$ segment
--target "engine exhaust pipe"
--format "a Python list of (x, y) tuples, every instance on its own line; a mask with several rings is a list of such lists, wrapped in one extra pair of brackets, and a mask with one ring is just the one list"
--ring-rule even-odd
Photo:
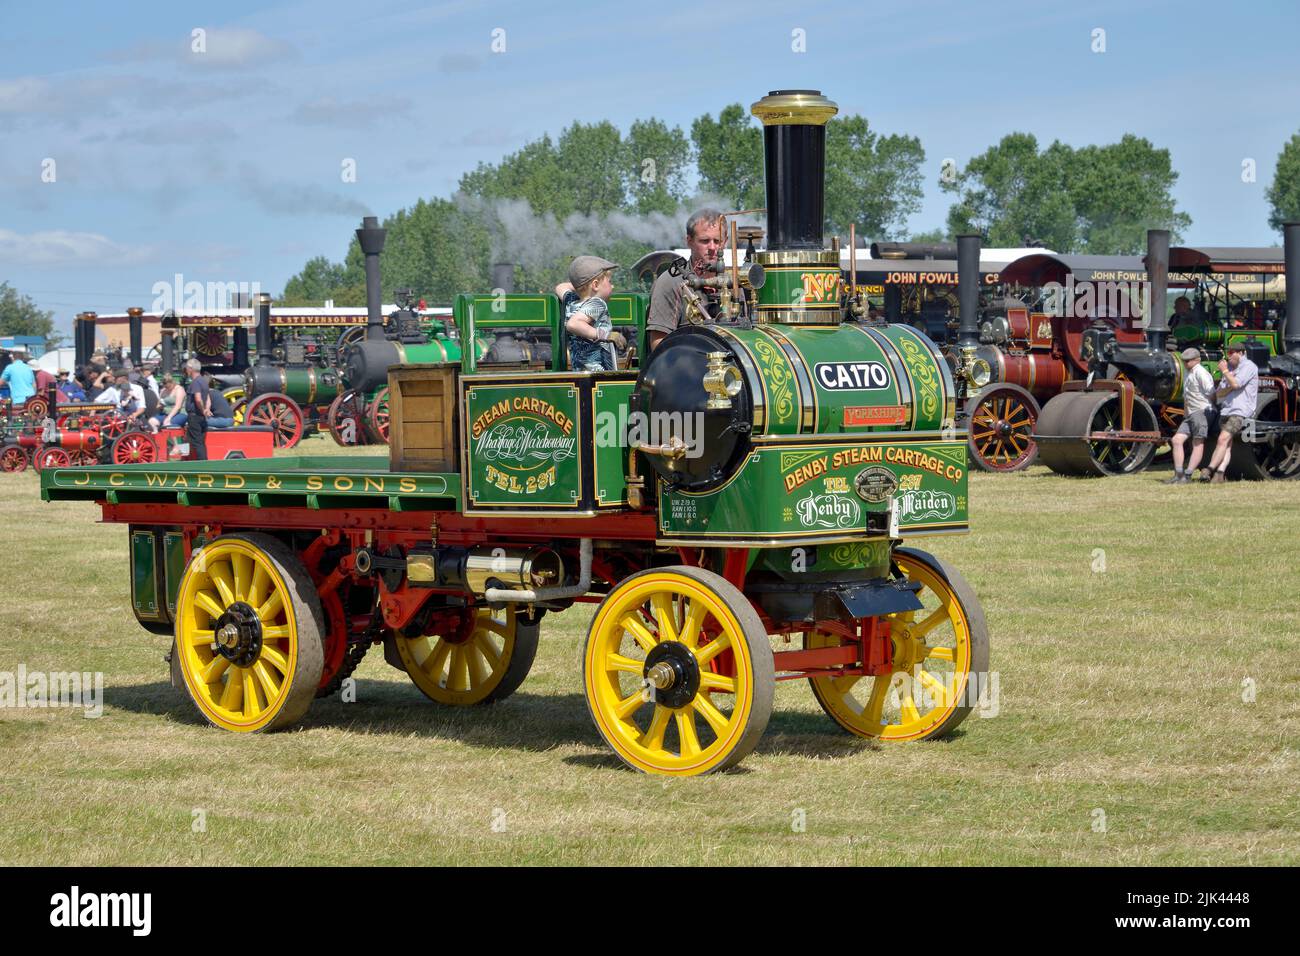
[(1169, 332), (1167, 301), (1170, 232), (1166, 230), (1147, 230), (1147, 245), (1146, 268), (1149, 284), (1146, 334), (1148, 346), (1152, 351), (1164, 351)]
[(258, 293), (254, 301), (255, 331), (255, 342), (257, 353), (257, 366), (270, 366), (272, 362), (272, 355), (273, 347), (270, 321), (271, 309), (271, 296), (267, 293)]
[(84, 322), (83, 327), (86, 336), (85, 343), (85, 350), (88, 363), (96, 352), (97, 322), (97, 313), (93, 311), (89, 311), (84, 314)]
[(498, 289), (504, 294), (513, 294), (515, 290), (515, 264), (510, 262), (493, 263), (492, 270), (492, 287), (494, 294)]
[(129, 307), (127, 311), (128, 318), (129, 354), (134, 368), (139, 369), (142, 363), (142, 323), (143, 309), (139, 307)]
[(761, 323), (810, 324), (836, 324), (843, 320), (840, 304), (842, 277), (839, 249), (824, 249), (825, 163), (826, 126), (839, 108), (817, 90), (776, 90), (751, 105), (751, 113), (763, 123), (767, 229), (767, 248), (753, 258), (768, 271), (768, 280), (757, 296), (756, 320)]
[(962, 348), (979, 346), (979, 330), (978, 317), (980, 276), (979, 269), (982, 236), (978, 234), (964, 234), (957, 237), (959, 321), (957, 345)]
[(74, 357), (74, 363), (78, 371), (88, 363), (90, 353), (87, 349), (87, 344), (85, 330), (87, 323), (84, 313), (78, 313), (74, 319), (73, 327)]
[(379, 257), (385, 244), (386, 230), (380, 227), (376, 216), (366, 216), (356, 234), (360, 246), (365, 257), (365, 269), (367, 308), (366, 340), (381, 341), (385, 339), (382, 310), (382, 294), (380, 264)]

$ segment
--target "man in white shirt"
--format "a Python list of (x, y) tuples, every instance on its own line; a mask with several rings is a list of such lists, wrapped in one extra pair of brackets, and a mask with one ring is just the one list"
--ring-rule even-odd
[(1220, 386), (1214, 394), (1219, 403), (1220, 431), (1208, 471), (1212, 473), (1210, 483), (1224, 483), (1234, 437), (1244, 432), (1247, 422), (1254, 418), (1257, 408), (1259, 381), (1257, 365), (1245, 356), (1245, 348), (1240, 340), (1228, 345), (1225, 358), (1218, 363), (1222, 377)]
[[(1165, 484), (1180, 484), (1189, 482), (1202, 457), (1209, 426), (1208, 417), (1213, 407), (1214, 385), (1213, 377), (1202, 364), (1200, 352), (1196, 348), (1188, 347), (1181, 355), (1185, 368), (1183, 388), (1184, 417), (1171, 442), (1175, 469), (1173, 477), (1166, 480)], [(1183, 466), (1186, 442), (1190, 436), (1192, 443), (1192, 451), (1185, 470)]]

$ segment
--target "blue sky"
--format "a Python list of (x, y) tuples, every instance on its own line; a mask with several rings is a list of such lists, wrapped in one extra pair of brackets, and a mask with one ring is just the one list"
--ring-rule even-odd
[[(686, 128), (696, 115), (779, 88), (820, 88), (847, 113), (863, 113), (877, 131), (916, 134), (926, 150), (927, 197), (912, 230), (942, 226), (950, 199), (936, 185), (944, 158), (963, 163), (1013, 129), (1077, 145), (1112, 142), (1130, 131), (1170, 149), (1180, 177), (1175, 198), (1193, 220), (1188, 241), (1229, 245), (1273, 244), (1264, 195), (1280, 147), (1300, 126), (1300, 76), (1295, 69), (1300, 13), (1297, 3), (1069, 2), (707, 3), (692, 17), (689, 4), (412, 3), (395, 0), (284, 2), (0, 2), (0, 276), (55, 312), (60, 329), (80, 310), (114, 311), (150, 303), (152, 285), (181, 273), (186, 280), (254, 282), (276, 293), (312, 254), (341, 258), (358, 218), (367, 210), (382, 216), (423, 197), (449, 195), (463, 172), (574, 121), (608, 119), (622, 127), (649, 115)], [(190, 52), (194, 29), (206, 29), (206, 53)], [(341, 163), (356, 160), (357, 182), (341, 182)], [(1241, 182), (1244, 159), (1256, 161), (1257, 182)], [(505, 52), (492, 53), (493, 30), (504, 30)], [(795, 29), (806, 34), (806, 53), (791, 50)], [(41, 182), (46, 159), (54, 159), (55, 182)], [(1105, 31), (1105, 53), (1092, 52), (1097, 28)]]

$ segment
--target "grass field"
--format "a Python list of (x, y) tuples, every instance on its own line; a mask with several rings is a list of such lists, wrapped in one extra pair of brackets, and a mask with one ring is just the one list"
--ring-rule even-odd
[(129, 611), (125, 527), (95, 524), (98, 507), (84, 503), (42, 504), (35, 474), (1, 475), (0, 671), (103, 671), (106, 687), (103, 717), (88, 720), (77, 710), (0, 709), (0, 864), (563, 864), (1294, 864), (1300, 861), (1300, 613), (1297, 532), (1300, 483), (1164, 487), (1165, 471), (1098, 482), (1059, 479), (1038, 467), (1022, 475), (971, 478), (972, 535), (920, 544), (956, 564), (983, 600), (999, 689), (996, 716), (970, 718), (948, 741), (878, 747), (844, 734), (820, 710), (803, 682), (781, 683), (767, 735), (738, 771), (671, 782), (626, 771), (600, 740), (583, 703), (579, 650), (590, 606), (547, 619), (535, 669), (519, 693), (495, 707), (457, 712), (432, 705), (374, 649), (357, 672), (357, 702), (319, 701), (296, 732), (245, 737), (206, 728), (186, 697), (170, 688), (163, 658), (170, 640), (142, 631)]

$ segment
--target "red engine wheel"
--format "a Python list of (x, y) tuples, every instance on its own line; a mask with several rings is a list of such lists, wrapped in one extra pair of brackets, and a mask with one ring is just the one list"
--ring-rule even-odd
[(342, 393), (333, 400), (329, 407), (326, 420), (327, 427), (332, 437), (339, 446), (347, 447), (362, 444), (364, 436), (363, 429), (363, 422), (358, 393), (352, 389)]
[(390, 419), (389, 406), (389, 388), (385, 386), (377, 392), (372, 402), (368, 405), (365, 416), (367, 432), (371, 439), (377, 443), (388, 444)]
[(33, 459), (33, 466), (38, 473), (48, 468), (56, 468), (69, 467), (71, 463), (71, 457), (68, 451), (59, 447), (49, 447), (38, 450)]
[(995, 383), (984, 388), (968, 403), (969, 425), (968, 455), (971, 465), (985, 471), (1010, 472), (1026, 469), (1038, 456), (1038, 448), (1033, 436), (1040, 412), (1038, 404), (1028, 391), (1011, 383)]
[(29, 463), (29, 458), (26, 450), (17, 444), (4, 446), (0, 453), (0, 470), (7, 473), (17, 473), (25, 471)]
[(112, 460), (115, 464), (152, 463), (160, 458), (158, 443), (154, 436), (144, 432), (132, 431), (122, 435), (113, 442), (111, 453)]
[(245, 424), (255, 426), (267, 426), (272, 429), (275, 448), (293, 448), (302, 437), (304, 426), (303, 413), (295, 401), (281, 393), (269, 393), (257, 397), (248, 405), (245, 414)]
[(125, 433), (128, 424), (126, 419), (122, 417), (114, 415), (110, 415), (104, 419), (100, 429), (101, 438), (106, 442), (110, 442)]

